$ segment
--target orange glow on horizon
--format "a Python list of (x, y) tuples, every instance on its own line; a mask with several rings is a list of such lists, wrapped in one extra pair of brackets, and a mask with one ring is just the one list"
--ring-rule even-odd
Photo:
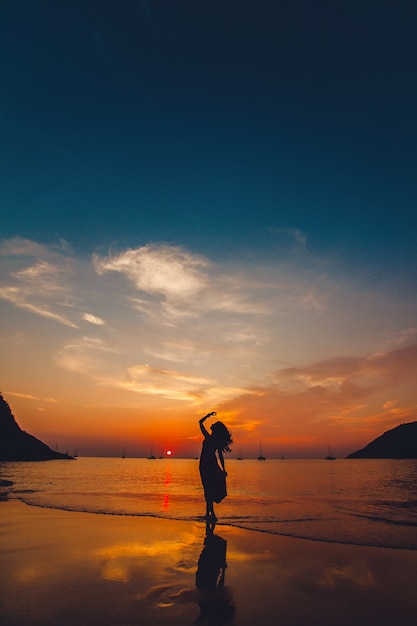
[[(339, 459), (368, 444), (371, 440), (402, 423), (415, 421), (416, 410), (414, 386), (414, 377), (417, 349), (408, 347), (372, 357), (361, 357), (320, 362), (303, 368), (290, 368), (276, 373), (277, 382), (261, 390), (256, 388), (227, 401), (216, 403), (217, 419), (224, 422), (231, 432), (233, 439), (231, 459), (240, 453), (247, 458), (256, 456), (260, 440), (267, 458), (323, 458), (329, 445)], [(121, 456), (124, 449), (129, 457), (147, 457), (151, 448), (156, 455), (171, 458), (194, 458), (200, 455), (202, 439), (198, 420), (208, 409), (160, 398), (152, 406), (148, 397), (124, 392), (123, 396), (111, 396), (108, 390), (98, 390), (94, 399), (96, 404), (86, 406), (78, 396), (73, 396), (73, 403), (68, 402), (68, 393), (51, 400), (51, 394), (42, 396), (29, 386), (23, 389), (3, 390), (3, 396), (8, 403), (19, 427), (60, 452), (78, 450), (80, 456)]]

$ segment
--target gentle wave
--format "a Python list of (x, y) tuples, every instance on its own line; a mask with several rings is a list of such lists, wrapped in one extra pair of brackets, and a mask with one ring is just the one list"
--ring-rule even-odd
[[(387, 542), (380, 542), (376, 540), (347, 538), (317, 534), (311, 531), (311, 525), (315, 523), (321, 524), (322, 519), (313, 517), (294, 519), (281, 519), (250, 516), (220, 517), (215, 525), (220, 526), (229, 526), (252, 532), (258, 532), (292, 538), (319, 542), (380, 548), (402, 550), (417, 550), (417, 545), (415, 541)], [(197, 522), (206, 523), (205, 516), (196, 516), (170, 515), (153, 512), (132, 512), (101, 509), (97, 510), (91, 507), (76, 507), (72, 506), (35, 503), (19, 495), (17, 499), (27, 505), (38, 508), (54, 510), (120, 517), (154, 518), (185, 522)], [(417, 524), (405, 520), (401, 522), (388, 519), (364, 516), (356, 516), (369, 518), (372, 522), (381, 522), (392, 525), (416, 528)], [(310, 524), (302, 529), (283, 530), (281, 526), (285, 524), (300, 526)]]
[[(332, 543), (417, 550), (417, 461), (352, 461), (340, 460), (331, 464), (321, 461), (269, 461), (261, 464), (256, 461), (235, 462), (228, 460), (228, 496), (216, 509), (220, 525), (228, 525), (246, 530)], [(17, 498), (32, 506), (107, 515), (146, 517), (187, 521), (203, 521), (204, 497), (196, 461), (176, 459), (151, 462), (145, 459), (99, 459), (81, 457), (74, 463), (51, 461), (46, 463), (0, 464), (0, 498)]]

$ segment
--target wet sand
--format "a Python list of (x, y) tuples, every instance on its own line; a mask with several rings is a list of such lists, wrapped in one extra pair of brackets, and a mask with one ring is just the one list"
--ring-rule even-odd
[(0, 622), (8, 626), (75, 624), (181, 626), (197, 622), (203, 624), (233, 624), (237, 626), (352, 626), (385, 626), (417, 626), (417, 551), (382, 549), (308, 541), (243, 530), (217, 524), (212, 534), (203, 522), (185, 522), (140, 517), (103, 515), (44, 509), (26, 505), (16, 500), (0, 502)]

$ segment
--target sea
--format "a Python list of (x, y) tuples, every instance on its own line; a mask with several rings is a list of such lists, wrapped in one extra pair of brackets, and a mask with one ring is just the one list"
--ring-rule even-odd
[[(215, 507), (219, 525), (228, 525), (252, 531), (329, 542), (401, 549), (417, 550), (417, 460), (304, 460), (276, 459), (267, 461), (227, 459), (227, 497)], [(32, 506), (119, 516), (141, 516), (189, 521), (202, 521), (205, 510), (204, 498), (196, 459), (89, 458), (80, 456), (74, 461), (61, 460), (41, 462), (0, 463), (0, 498), (17, 499)]]

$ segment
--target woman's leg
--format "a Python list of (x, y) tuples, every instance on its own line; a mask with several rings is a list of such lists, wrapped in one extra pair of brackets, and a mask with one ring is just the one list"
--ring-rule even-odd
[(214, 521), (217, 521), (217, 519), (214, 512), (214, 502), (209, 500), (207, 500), (206, 503), (206, 517), (209, 518)]
[(207, 517), (212, 516), (214, 516), (214, 507), (213, 509), (214, 504), (212, 500), (206, 500), (206, 515)]

